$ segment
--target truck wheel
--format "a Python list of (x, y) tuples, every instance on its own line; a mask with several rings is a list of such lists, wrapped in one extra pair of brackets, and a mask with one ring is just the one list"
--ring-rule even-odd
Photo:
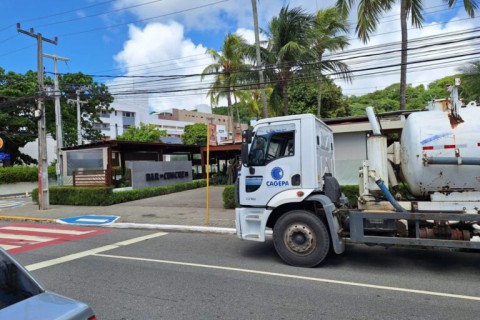
[(276, 222), (273, 232), (273, 239), (275, 248), (279, 256), (287, 263), (294, 266), (305, 267), (314, 267), (320, 264), (328, 254), (330, 246), (330, 239), (329, 234), (325, 225), (320, 218), (309, 211), (299, 210), (295, 210), (285, 214)]

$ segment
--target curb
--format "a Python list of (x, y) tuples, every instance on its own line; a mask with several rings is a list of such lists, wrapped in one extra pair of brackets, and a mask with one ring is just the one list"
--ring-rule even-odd
[[(93, 225), (93, 227), (98, 227), (120, 229), (139, 229), (154, 230), (170, 232), (190, 232), (203, 233), (226, 234), (236, 234), (236, 229), (234, 228), (217, 227), (199, 226), (177, 225), (148, 224), (134, 223), (113, 223), (106, 225)], [(58, 219), (52, 218), (41, 218), (18, 216), (0, 216), (0, 221), (3, 220), (28, 221), (35, 222), (42, 222), (59, 224)], [(81, 224), (69, 224), (73, 225), (86, 226)]]
[(13, 220), (24, 221), (41, 222), (56, 223), (56, 220), (58, 219), (50, 218), (37, 218), (33, 217), (15, 216), (1, 216), (0, 214), (0, 220)]
[(227, 234), (236, 234), (236, 229), (234, 228), (215, 227), (201, 226), (175, 225), (148, 224), (132, 223), (113, 223), (113, 224), (101, 226), (106, 228), (129, 229), (146, 229), (163, 231), (188, 232), (206, 233)]

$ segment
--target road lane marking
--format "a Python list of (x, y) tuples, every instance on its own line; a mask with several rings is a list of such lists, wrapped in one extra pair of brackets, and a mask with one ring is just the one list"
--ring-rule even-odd
[(13, 226), (7, 226), (5, 227), (1, 227), (0, 230), (5, 230), (26, 231), (30, 231), (38, 233), (49, 233), (64, 234), (77, 235), (81, 235), (93, 232), (93, 230), (86, 231), (70, 230), (66, 229), (44, 228), (25, 227)]
[(13, 239), (26, 240), (40, 242), (46, 242), (55, 240), (58, 238), (54, 238), (35, 236), (19, 234), (13, 234), (1, 233), (0, 231), (0, 238), (7, 239)]
[(160, 232), (152, 234), (131, 239), (100, 247), (69, 255), (41, 262), (36, 263), (26, 266), (27, 271), (32, 271), (37, 270), (55, 265), (89, 256), (99, 253), (119, 248), (120, 247), (129, 245), (143, 241), (166, 235), (168, 233)]
[(18, 248), (21, 246), (10, 245), (4, 244), (0, 244), (0, 248), (1, 247), (6, 250), (10, 250), (13, 249)]
[(480, 296), (472, 296), (430, 291), (413, 289), (392, 287), (379, 285), (336, 280), (303, 276), (285, 274), (254, 270), (220, 266), (192, 263), (173, 261), (154, 259), (130, 257), (95, 253), (94, 256), (118, 259), (131, 260), (147, 262), (152, 262), (166, 264), (177, 265), (201, 268), (214, 269), (227, 271), (231, 271), (279, 277), (325, 283), (349, 286), (383, 290), (390, 291), (419, 294), (467, 300), (480, 301)]

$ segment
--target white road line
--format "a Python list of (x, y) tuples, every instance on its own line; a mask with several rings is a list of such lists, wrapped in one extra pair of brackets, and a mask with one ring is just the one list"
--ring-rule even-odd
[(41, 233), (53, 233), (60, 234), (77, 235), (81, 235), (89, 233), (94, 232), (94, 230), (83, 231), (73, 230), (64, 229), (44, 228), (25, 227), (11, 226), (7, 226), (5, 227), (0, 227), (0, 231), (2, 230), (6, 230), (27, 231), (31, 231)]
[(418, 294), (469, 300), (480, 301), (480, 296), (471, 296), (439, 292), (413, 289), (392, 287), (362, 283), (344, 281), (320, 278), (302, 276), (277, 273), (247, 269), (200, 264), (174, 261), (140, 258), (121, 256), (102, 254), (96, 253), (94, 256), (118, 259), (132, 260), (177, 265), (201, 268), (213, 269), (239, 272), (271, 276), (294, 279), (325, 283), (366, 288), (383, 290)]
[(79, 218), (81, 219), (77, 219), (76, 222), (92, 222), (103, 223), (109, 221), (108, 219), (102, 219), (86, 218)]
[(100, 247), (69, 255), (37, 263), (26, 266), (27, 271), (32, 271), (48, 267), (70, 261), (93, 255), (102, 252), (119, 248), (119, 247), (128, 245), (154, 238), (166, 235), (168, 233), (160, 232), (156, 233), (131, 239)]
[(40, 242), (46, 242), (56, 240), (57, 238), (44, 237), (27, 235), (15, 234), (0, 233), (0, 239), (11, 239), (26, 240)]
[(15, 248), (19, 248), (19, 246), (9, 245), (4, 244), (0, 244), (0, 248), (1, 247), (6, 250), (15, 249)]

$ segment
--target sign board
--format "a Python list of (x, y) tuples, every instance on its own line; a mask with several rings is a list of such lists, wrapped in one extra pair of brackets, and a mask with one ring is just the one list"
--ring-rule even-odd
[(192, 165), (191, 161), (180, 160), (182, 161), (127, 161), (125, 166), (131, 170), (131, 182), (132, 189), (159, 186), (192, 181)]
[(90, 215), (86, 215), (84, 216), (77, 216), (66, 218), (57, 219), (58, 224), (59, 223), (65, 224), (86, 225), (105, 225), (110, 224), (114, 222), (118, 219), (119, 219), (119, 216), (108, 216)]
[(214, 124), (210, 123), (209, 125), (208, 123), (208, 129), (209, 135), (208, 133), (209, 145), (212, 146), (216, 146), (217, 144), (217, 133), (216, 124)]
[(10, 153), (2, 152), (0, 152), (0, 160), (8, 160), (12, 159), (10, 157)]

